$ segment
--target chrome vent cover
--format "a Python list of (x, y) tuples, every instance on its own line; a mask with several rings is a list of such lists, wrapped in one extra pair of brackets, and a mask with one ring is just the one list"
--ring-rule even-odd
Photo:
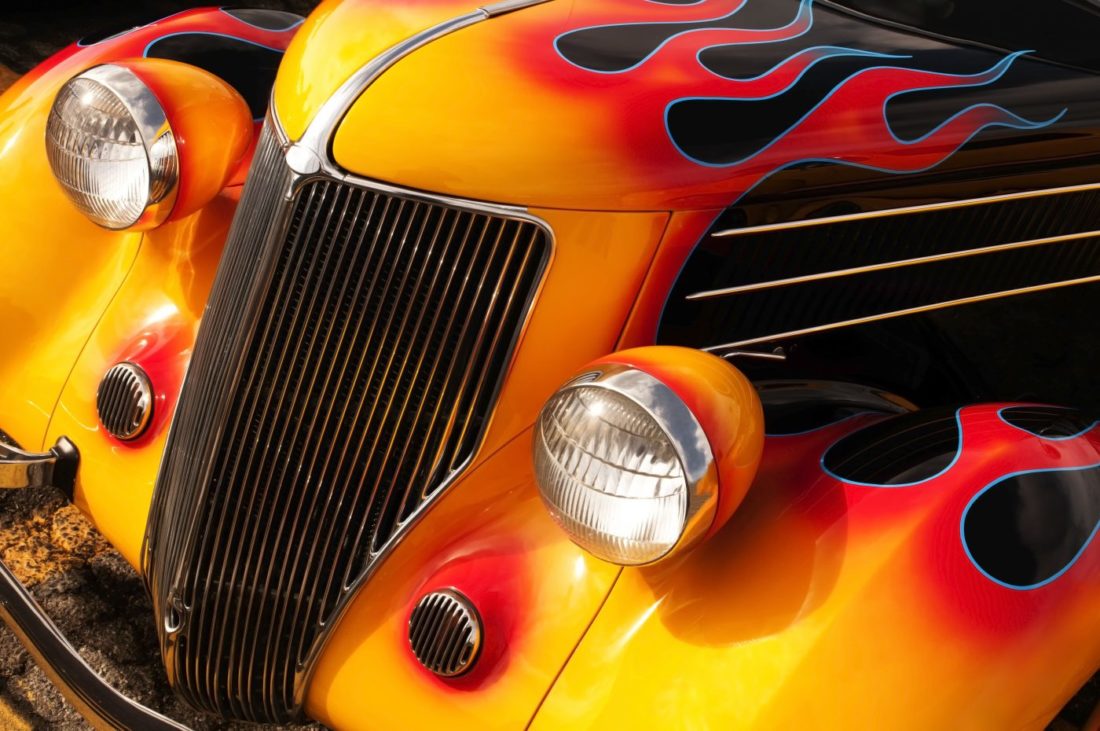
[(455, 590), (447, 589), (429, 593), (420, 599), (410, 616), (409, 625), (409, 640), (413, 653), (422, 665), (435, 674), (444, 677), (456, 677), (469, 671), (477, 660), (482, 643), (483, 631), (480, 617), (470, 600)]
[(136, 439), (144, 433), (152, 418), (154, 398), (151, 382), (144, 370), (133, 363), (121, 362), (111, 367), (103, 377), (97, 391), (96, 403), (99, 419), (104, 428), (113, 436), (124, 441)]

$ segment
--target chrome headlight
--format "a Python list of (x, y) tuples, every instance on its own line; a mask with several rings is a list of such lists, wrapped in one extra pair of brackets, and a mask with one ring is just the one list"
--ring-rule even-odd
[(154, 94), (132, 70), (118, 65), (103, 65), (91, 69), (71, 79), (59, 91), (48, 118), (46, 136), (47, 155), (54, 175), (74, 204), (94, 222), (109, 229), (142, 228), (160, 225), (172, 210), (178, 188), (179, 166), (177, 146), (164, 110)]
[(538, 419), (534, 441), (535, 472), (541, 493), (553, 517), (573, 541), (601, 559), (624, 565), (641, 565), (654, 562), (697, 540), (712, 524), (717, 503), (718, 485), (715, 463), (706, 434), (685, 403), (668, 386), (649, 374), (625, 365), (609, 364), (567, 383), (546, 403)]

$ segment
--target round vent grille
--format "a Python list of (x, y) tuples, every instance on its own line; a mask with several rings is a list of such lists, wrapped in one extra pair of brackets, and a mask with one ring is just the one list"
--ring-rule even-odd
[(96, 402), (99, 419), (107, 431), (120, 440), (131, 440), (140, 436), (146, 429), (151, 419), (153, 408), (153, 394), (151, 384), (147, 375), (141, 368), (131, 363), (121, 362), (110, 368), (104, 376), (97, 392)]
[(481, 646), (482, 634), (481, 619), (468, 599), (456, 591), (448, 589), (432, 592), (421, 598), (413, 611), (409, 621), (409, 638), (413, 652), (422, 665), (435, 674), (446, 677), (458, 676), (468, 671), (474, 664)]

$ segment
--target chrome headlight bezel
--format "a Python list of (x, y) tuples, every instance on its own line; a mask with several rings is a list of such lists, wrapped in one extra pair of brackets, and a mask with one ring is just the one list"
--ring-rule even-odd
[[(649, 373), (626, 365), (612, 363), (599, 366), (563, 385), (545, 404), (536, 423), (533, 448), (540, 494), (551, 515), (575, 543), (599, 558), (622, 565), (640, 566), (656, 563), (678, 554), (697, 543), (709, 530), (715, 519), (719, 494), (718, 471), (708, 438), (698, 420), (681, 398), (667, 385)], [(626, 399), (644, 411), (660, 430), (679, 461), (683, 482), (683, 509), (678, 538), (663, 550), (632, 559), (609, 553), (577, 531), (578, 516), (568, 514), (568, 509), (556, 500), (541, 474), (545, 468), (545, 460), (553, 458), (545, 437), (547, 415), (554, 407), (556, 400), (577, 389), (601, 389)]]
[[(91, 68), (73, 77), (61, 87), (52, 105), (46, 127), (46, 150), (51, 170), (68, 198), (93, 222), (109, 230), (146, 229), (164, 223), (174, 207), (179, 190), (179, 149), (165, 110), (153, 92), (135, 72), (123, 65), (106, 64)], [(87, 94), (89, 85), (93, 85), (116, 100), (130, 118), (118, 117), (119, 124), (130, 124), (141, 143), (145, 163), (131, 166), (144, 175), (144, 180), (132, 181), (144, 195), (144, 200), (115, 198), (82, 188), (78, 179), (80, 171), (72, 166), (74, 158), (88, 168), (118, 161), (91, 158), (80, 150), (98, 149), (97, 145), (119, 143), (105, 138), (95, 139), (90, 130), (81, 130), (72, 113), (89, 100), (80, 100), (82, 87)]]

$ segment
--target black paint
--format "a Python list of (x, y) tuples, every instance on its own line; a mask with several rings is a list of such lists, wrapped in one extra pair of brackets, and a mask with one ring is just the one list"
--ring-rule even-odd
[[(744, 80), (761, 76), (810, 49), (846, 49), (850, 55), (826, 55), (805, 71), (796, 84), (771, 99), (688, 99), (673, 103), (668, 114), (669, 131), (678, 148), (693, 159), (712, 165), (730, 165), (751, 157), (788, 130), (854, 76), (869, 68), (883, 67), (959, 75), (982, 74), (1003, 60), (1007, 52), (952, 43), (873, 23), (815, 3), (811, 30), (797, 37), (776, 43), (715, 45), (700, 51), (699, 61), (708, 71), (730, 79)], [(1078, 78), (1082, 75), (1020, 58), (994, 83), (985, 86), (914, 91), (896, 95), (884, 109), (888, 125), (901, 141), (917, 140), (966, 108), (979, 104), (1000, 105), (1028, 119), (1047, 120), (1065, 110), (1065, 100), (1052, 91), (1043, 91), (1043, 84), (1063, 76)]]
[[(1000, 59), (986, 53), (967, 53), (949, 57), (923, 55), (908, 59), (885, 59), (875, 56), (832, 56), (824, 58), (810, 67), (792, 87), (777, 96), (761, 99), (689, 99), (675, 102), (668, 111), (668, 128), (673, 141), (689, 157), (711, 165), (734, 165), (756, 155), (792, 128), (852, 77), (866, 70), (882, 66), (968, 75), (986, 71)], [(940, 116), (930, 115), (925, 108), (904, 104), (902, 100), (909, 93), (897, 96), (887, 107), (887, 121), (900, 137), (916, 138), (972, 103), (973, 90), (957, 90), (923, 93), (940, 95), (936, 99), (951, 107)], [(1052, 106), (1043, 111), (1049, 117), (1061, 110)], [(739, 49), (741, 54), (752, 54), (752, 48)]]
[(645, 59), (671, 38), (682, 33), (700, 30), (730, 28), (749, 30), (764, 30), (781, 28), (795, 21), (802, 7), (799, 3), (751, 0), (745, 6), (722, 18), (687, 22), (639, 23), (620, 24), (579, 29), (562, 35), (556, 42), (559, 53), (570, 62), (585, 69), (598, 72), (621, 72), (633, 67)]
[(1034, 49), (1039, 57), (1093, 71), (1100, 71), (1100, 45), (1097, 41), (1097, 29), (1100, 24), (1100, 5), (1091, 0), (999, 0), (992, 2), (946, 0), (817, 0), (818, 4), (843, 6), (889, 21), (919, 29), (927, 33), (968, 40), (1000, 48)]
[(204, 69), (221, 78), (237, 90), (248, 104), (254, 118), (261, 119), (266, 110), (275, 77), (283, 52), (229, 36), (193, 33), (165, 36), (151, 44), (146, 55), (153, 58), (165, 58), (190, 64)]
[(1100, 466), (1081, 470), (1040, 471), (1011, 476), (995, 484), (979, 495), (963, 517), (963, 539), (974, 562), (987, 574), (996, 580), (1017, 588), (1028, 588), (1051, 580), (1072, 563), (1093, 535), (1100, 520)]
[(1051, 196), (1018, 199), (965, 207), (929, 210), (908, 215), (847, 221), (722, 238), (709, 237), (690, 255), (668, 300), (656, 341), (663, 344), (703, 347), (754, 339), (985, 294), (1100, 274), (1100, 238), (1091, 237), (1050, 246), (1036, 246), (826, 279), (694, 301), (686, 299), (693, 292), (719, 290), (911, 259), (938, 256), (969, 249), (1094, 231), (1096, 210), (1100, 209), (1100, 189)]
[(1011, 425), (1042, 438), (1051, 439), (1064, 439), (1081, 435), (1097, 422), (1096, 420), (1076, 410), (1050, 406), (1021, 406), (1005, 408), (1000, 413), (1002, 418)]
[(858, 414), (871, 413), (898, 414), (906, 411), (900, 400), (877, 389), (859, 385), (824, 381), (775, 381), (755, 383), (764, 411), (766, 433), (770, 436), (794, 435), (822, 428)]
[(931, 479), (945, 470), (955, 458), (961, 446), (961, 435), (954, 409), (932, 409), (897, 416), (864, 428), (844, 438), (831, 447), (823, 457), (823, 465), (833, 475), (845, 481), (883, 487), (907, 485)]

